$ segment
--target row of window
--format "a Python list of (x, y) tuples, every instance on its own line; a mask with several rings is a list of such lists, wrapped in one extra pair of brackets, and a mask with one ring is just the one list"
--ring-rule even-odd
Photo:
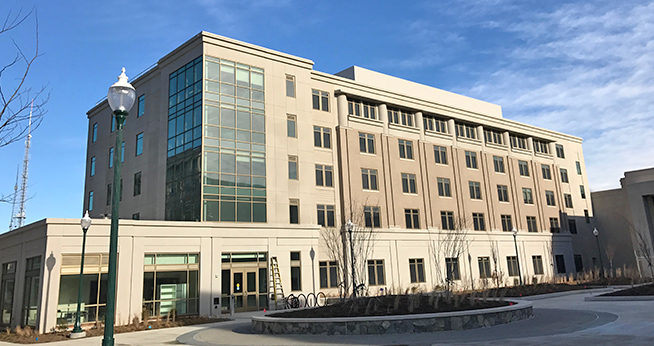
[[(133, 179), (133, 196), (137, 196), (141, 194), (142, 188), (142, 172), (138, 171), (140, 172), (135, 173)], [(112, 201), (112, 183), (107, 184), (106, 201), (106, 205), (110, 205)], [(88, 210), (92, 212), (94, 205), (94, 191), (90, 191), (88, 199)], [(119, 201), (122, 201), (123, 184), (123, 180), (121, 177), (120, 181), (119, 194)]]
[[(139, 156), (143, 154), (143, 131), (136, 136), (135, 156)], [(94, 176), (96, 171), (96, 156), (92, 156), (90, 164), (89, 171), (90, 176)], [(109, 150), (108, 164), (109, 168), (112, 168), (114, 163), (114, 147), (111, 147)], [(125, 142), (122, 142), (121, 149), (121, 162), (124, 162), (125, 154)]]

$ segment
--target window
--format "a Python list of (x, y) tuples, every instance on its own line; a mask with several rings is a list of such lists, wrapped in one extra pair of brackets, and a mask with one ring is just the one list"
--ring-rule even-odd
[(388, 108), (388, 118), (390, 123), (400, 124), (405, 126), (414, 127), (414, 115), (405, 111), (396, 109)]
[(534, 274), (537, 275), (542, 275), (544, 274), (542, 260), (542, 256), (540, 255), (534, 255), (533, 254), (532, 259)]
[(405, 193), (409, 193), (416, 194), (416, 179), (414, 174), (403, 173), (401, 174), (402, 180), (402, 184), (403, 192)]
[(481, 193), (480, 183), (478, 182), (469, 181), (469, 185), (470, 197), (471, 199), (475, 199), (482, 200)]
[(536, 217), (532, 216), (528, 216), (526, 217), (527, 223), (528, 232), (532, 232), (533, 233), (538, 232), (537, 225)]
[(332, 205), (317, 205), (317, 210), (318, 224), (324, 227), (333, 227), (335, 224), (335, 207)]
[(405, 216), (406, 228), (409, 229), (418, 229), (420, 228), (419, 221), (419, 211), (416, 209), (405, 209)]
[(470, 125), (457, 123), (455, 126), (456, 134), (457, 137), (463, 137), (473, 139), (477, 139), (476, 127)]
[(135, 220), (140, 220), (140, 213), (136, 213), (132, 214), (132, 219)]
[(286, 75), (286, 96), (289, 97), (295, 98), (295, 76), (291, 75)]
[(328, 92), (312, 89), (312, 99), (313, 109), (318, 110), (326, 111), (329, 112), (329, 94)]
[[(297, 136), (296, 116), (294, 115), (288, 115), (287, 118), (287, 137), (296, 138)], [(315, 131), (315, 126), (314, 128), (314, 133)]]
[(537, 140), (533, 140), (534, 150), (538, 153), (549, 154), (549, 144), (542, 141)]
[(110, 131), (113, 132), (115, 131), (116, 127), (115, 117), (113, 115), (111, 118), (111, 126)]
[(574, 254), (575, 269), (577, 273), (583, 271), (583, 265), (582, 256), (579, 254)]
[(580, 194), (582, 199), (585, 199), (586, 198), (585, 191), (585, 187), (582, 185), (580, 185)]
[(501, 132), (490, 130), (484, 130), (485, 142), (488, 143), (492, 143), (500, 145), (504, 145), (503, 136)]
[(478, 257), (479, 275), (482, 279), (491, 277), (490, 262), (490, 258), (488, 257)]
[(530, 188), (522, 188), (523, 196), (523, 200), (525, 204), (533, 204), (533, 200), (532, 189)]
[(446, 148), (441, 146), (436, 146), (435, 144), (434, 149), (435, 162), (439, 164), (442, 164), (446, 165), (447, 163), (447, 155)]
[(136, 136), (136, 156), (138, 156), (142, 154), (143, 152), (143, 133), (141, 133)]
[(569, 219), (568, 222), (569, 226), (569, 230), (571, 234), (577, 234), (577, 232), (576, 221), (573, 219)]
[(472, 214), (473, 218), (473, 224), (474, 230), (479, 231), (484, 231), (485, 229), (484, 214), (482, 213), (474, 213)]
[(359, 133), (360, 152), (365, 153), (374, 154), (375, 150), (374, 135), (370, 134), (363, 133)]
[(109, 151), (109, 161), (108, 159), (109, 164), (109, 168), (111, 168), (113, 167), (114, 155), (114, 149), (112, 146)]
[(409, 259), (409, 263), (410, 277), (411, 283), (418, 283), (425, 282), (424, 259)]
[(525, 150), (527, 149), (526, 139), (525, 138), (513, 135), (510, 136), (511, 147)]
[(446, 278), (451, 281), (452, 280), (460, 280), (460, 278), (459, 263), (458, 258), (445, 258), (446, 266)]
[(95, 174), (96, 157), (94, 155), (91, 159), (90, 172), (90, 176), (94, 176)]
[(508, 188), (507, 185), (497, 185), (498, 197), (500, 202), (509, 202), (508, 192)]
[(566, 169), (561, 168), (560, 170), (561, 178), (562, 183), (569, 183), (568, 174)]
[(556, 150), (556, 154), (558, 158), (565, 158), (564, 149), (562, 145), (558, 144), (555, 145)]
[(502, 230), (505, 232), (511, 232), (513, 228), (512, 223), (511, 215), (501, 215)]
[(326, 149), (331, 148), (331, 129), (317, 126), (314, 126), (314, 146), (317, 147), (328, 148)]
[(477, 169), (477, 163), (476, 152), (466, 151), (465, 150), (466, 167), (470, 168)]
[(453, 212), (451, 211), (441, 211), (441, 215), (442, 229), (445, 230), (453, 230), (455, 229), (454, 222)]
[(98, 123), (94, 123), (93, 125), (92, 132), (92, 136), (91, 134), (92, 139), (92, 143), (95, 143), (97, 140), (97, 135)]
[(438, 193), (440, 195), (438, 196), (451, 197), (450, 183), (450, 179), (446, 178), (437, 178)]
[(94, 195), (94, 191), (90, 191), (89, 193), (88, 202), (88, 210), (91, 211), (93, 210)]
[(319, 264), (320, 288), (333, 288), (338, 287), (338, 283), (339, 279), (338, 274), (338, 261), (320, 261)]
[(566, 208), (573, 208), (572, 197), (570, 194), (564, 194), (564, 199)]
[(520, 276), (518, 266), (517, 256), (506, 256), (507, 260), (508, 274), (509, 277), (518, 277)]
[(41, 290), (41, 263), (42, 265), (41, 256), (26, 258), (25, 276), (23, 288), (24, 296), (23, 294), (22, 315), (19, 325), (28, 325), (36, 328), (36, 324), (38, 317), (39, 297), (39, 293)]
[(553, 191), (545, 191), (546, 198), (546, 202), (548, 206), (553, 206), (557, 205), (555, 203), (554, 195)]
[(364, 206), (364, 210), (365, 226), (371, 228), (377, 228), (381, 227), (380, 224), (380, 207), (374, 206)]
[(554, 217), (550, 217), (549, 219), (550, 223), (550, 229), (551, 233), (560, 233), (560, 229), (559, 222), (558, 218)]
[(529, 177), (529, 170), (528, 163), (525, 161), (518, 161), (519, 168), (519, 172), (521, 176)]
[(424, 115), (423, 116), (423, 121), (425, 130), (433, 131), (443, 133), (447, 133), (448, 131), (447, 126), (447, 122), (444, 120), (439, 119)]
[(541, 165), (542, 171), (543, 179), (550, 180), (551, 180), (551, 175), (550, 166), (548, 165)]
[(399, 144), (399, 150), (400, 158), (411, 159), (413, 159), (412, 146), (412, 141), (402, 140), (398, 140)]
[(1, 273), (2, 279), (0, 283), (0, 324), (6, 325), (10, 325), (12, 320), (13, 302), (15, 289), (16, 275), (16, 267), (17, 261), (2, 263), (2, 269)]
[(590, 223), (590, 219), (588, 210), (584, 210), (584, 212), (585, 220), (587, 224)]
[(385, 285), (384, 264), (384, 260), (367, 260), (369, 283), (370, 286), (381, 285)]
[(106, 201), (106, 205), (110, 205), (111, 204), (112, 196), (112, 183), (109, 183), (107, 186)]
[(141, 194), (141, 181), (142, 173), (140, 172), (138, 172), (134, 174), (134, 180), (133, 195), (136, 196)]
[(291, 199), (289, 202), (289, 219), (291, 224), (299, 224), (299, 200), (295, 199)]
[(580, 162), (579, 161), (575, 161), (576, 168), (578, 176), (582, 174)]
[(363, 189), (368, 190), (378, 190), (377, 181), (377, 170), (371, 169), (361, 169), (362, 175), (362, 183)]
[(137, 118), (143, 116), (145, 113), (145, 93), (138, 98), (137, 111)]
[(291, 291), (301, 291), (301, 259), (300, 252), (290, 252), (291, 266)]
[(333, 166), (315, 164), (316, 180), (316, 185), (318, 186), (333, 187)]
[(376, 110), (376, 106), (371, 104), (359, 101), (353, 100), (348, 100), (348, 114), (351, 115), (372, 119), (377, 119)]
[(564, 256), (562, 255), (555, 255), (555, 259), (557, 272), (559, 274), (565, 274), (566, 272)]
[(494, 170), (499, 173), (504, 173), (505, 171), (504, 166), (504, 162), (503, 157), (493, 156)]
[(298, 180), (298, 160), (297, 156), (289, 156), (288, 159), (288, 169), (289, 179), (296, 180)]
[(124, 162), (125, 154), (125, 142), (123, 141), (121, 145), (121, 153), (120, 160), (122, 164)]
[(123, 189), (123, 180), (121, 177), (120, 181), (119, 190), (119, 201), (122, 201)]

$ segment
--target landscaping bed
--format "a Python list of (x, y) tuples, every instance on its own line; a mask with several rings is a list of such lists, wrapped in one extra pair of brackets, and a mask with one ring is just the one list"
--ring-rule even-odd
[(600, 295), (600, 297), (605, 296), (654, 296), (654, 284), (649, 284), (641, 286), (634, 287), (627, 289), (613, 292)]
[(613, 285), (632, 285), (639, 282), (630, 278), (622, 277), (616, 278), (609, 278), (587, 282), (570, 284), (566, 283), (543, 283), (532, 285), (515, 286), (489, 289), (484, 291), (490, 296), (507, 297), (520, 297), (544, 294), (569, 291), (590, 289), (597, 288), (601, 288)]

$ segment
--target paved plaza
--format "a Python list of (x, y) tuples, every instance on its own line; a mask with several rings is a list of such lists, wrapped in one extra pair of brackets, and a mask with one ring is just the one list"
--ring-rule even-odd
[[(250, 333), (250, 317), (254, 315), (262, 315), (262, 312), (236, 314), (234, 321), (195, 326), (191, 326), (121, 334), (116, 335), (116, 345), (176, 345), (183, 344), (203, 346), (224, 345), (500, 345), (504, 346), (517, 345), (624, 345), (654, 345), (654, 301), (584, 302), (589, 293), (564, 295), (550, 298), (533, 300), (534, 315), (532, 319), (494, 327), (473, 330), (410, 334), (346, 336), (305, 335), (260, 335)], [(50, 343), (54, 346), (101, 345), (101, 337)], [(3, 346), (12, 344), (0, 343)]]

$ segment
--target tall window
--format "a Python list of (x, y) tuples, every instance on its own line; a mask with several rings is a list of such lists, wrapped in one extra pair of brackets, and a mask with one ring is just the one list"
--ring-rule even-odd
[(533, 200), (532, 189), (530, 188), (522, 188), (523, 196), (523, 200), (525, 204), (533, 204)]
[(133, 194), (135, 196), (142, 194), (141, 193), (141, 181), (142, 173), (140, 172), (138, 172), (134, 174)]
[(123, 141), (121, 145), (121, 149), (120, 160), (122, 164), (124, 162), (125, 154), (125, 142)]
[(567, 170), (567, 169), (562, 168), (560, 169), (561, 179), (562, 183), (569, 183), (568, 175)]
[(318, 110), (326, 111), (329, 112), (329, 93), (327, 92), (314, 89), (312, 89), (312, 101), (313, 109)]
[(590, 222), (590, 218), (589, 213), (587, 209), (584, 210), (585, 221), (588, 225)]
[(420, 228), (419, 221), (419, 213), (418, 209), (405, 209), (405, 216), (406, 228), (409, 229), (418, 229)]
[(519, 172), (521, 176), (529, 177), (529, 170), (528, 163), (525, 161), (518, 161), (519, 168)]
[(364, 206), (364, 210), (365, 226), (371, 228), (377, 228), (381, 227), (380, 224), (380, 207), (376, 206)]
[(542, 141), (537, 140), (533, 140), (533, 143), (535, 152), (540, 153), (548, 154), (549, 152), (549, 144)]
[(111, 204), (112, 196), (112, 183), (109, 183), (107, 186), (106, 201), (106, 205), (110, 205)]
[(399, 150), (400, 158), (413, 159), (412, 146), (412, 141), (404, 140), (399, 139), (401, 140), (398, 140), (399, 144)]
[(94, 123), (93, 125), (92, 132), (92, 136), (91, 134), (92, 139), (92, 143), (93, 143), (97, 141), (97, 137), (98, 123)]
[(414, 114), (401, 110), (388, 108), (388, 119), (390, 123), (400, 124), (405, 126), (414, 127)]
[(550, 206), (555, 206), (555, 200), (553, 191), (545, 191), (547, 205)]
[(473, 126), (465, 124), (457, 123), (455, 127), (456, 131), (456, 136), (459, 137), (463, 137), (473, 139), (477, 139), (477, 137), (476, 128)]
[(371, 169), (361, 169), (362, 175), (362, 183), (363, 189), (368, 190), (378, 190), (377, 181), (377, 170)]
[(300, 252), (290, 252), (291, 268), (291, 291), (301, 291), (301, 259)]
[(527, 145), (526, 140), (525, 138), (513, 135), (510, 136), (511, 147), (525, 150), (527, 149)]
[(582, 174), (580, 162), (579, 161), (575, 161), (576, 168), (578, 176)]
[(365, 153), (374, 154), (375, 150), (374, 135), (365, 133), (359, 133), (359, 138), (360, 152)]
[(315, 164), (316, 180), (316, 185), (318, 186), (333, 187), (333, 166)]
[(476, 152), (466, 151), (465, 150), (466, 167), (470, 168), (477, 169), (477, 159)]
[(507, 256), (506, 259), (507, 259), (508, 275), (510, 277), (516, 277), (520, 276), (518, 268), (517, 256)]
[(460, 280), (460, 278), (459, 263), (458, 258), (445, 258), (446, 266), (446, 276), (448, 280)]
[(114, 132), (116, 128), (116, 124), (115, 120), (116, 121), (114, 116), (111, 116), (111, 125), (110, 132)]
[(291, 75), (286, 75), (286, 96), (294, 98), (295, 96), (295, 76)]
[(484, 213), (474, 213), (472, 214), (473, 218), (473, 224), (474, 230), (479, 231), (484, 231), (485, 229)]
[(558, 158), (565, 158), (564, 149), (562, 145), (558, 144), (555, 145), (556, 150), (556, 154)]
[(403, 192), (406, 193), (410, 193), (414, 194), (417, 193), (416, 186), (416, 178), (414, 174), (403, 173), (401, 174), (402, 180), (402, 184)]
[(486, 143), (492, 143), (500, 145), (504, 145), (504, 142), (502, 133), (497, 131), (489, 130), (484, 130), (484, 134)]
[(438, 146), (434, 145), (434, 150), (435, 162), (437, 163), (446, 165), (447, 163), (447, 155), (446, 148), (441, 146)]
[(137, 118), (143, 116), (145, 113), (145, 93), (138, 98), (137, 111)]
[(441, 216), (442, 229), (445, 230), (453, 230), (455, 229), (453, 213), (452, 211), (442, 211), (440, 212)]
[(564, 194), (564, 199), (566, 208), (573, 208), (572, 197), (570, 194)]
[(329, 128), (314, 126), (314, 146), (317, 147), (327, 148), (331, 148), (331, 129)]
[(369, 286), (385, 285), (384, 264), (384, 260), (367, 260), (368, 273), (369, 281)]
[(501, 215), (501, 219), (502, 229), (504, 232), (511, 232), (513, 228), (512, 224), (512, 220), (511, 215)]
[(559, 274), (565, 274), (566, 272), (565, 262), (564, 257), (563, 255), (555, 255), (555, 260), (557, 272)]
[(497, 185), (498, 194), (498, 198), (500, 202), (509, 202), (508, 191), (508, 186), (506, 185)]
[(90, 172), (90, 176), (94, 176), (95, 174), (96, 157), (94, 155), (91, 159)]
[(481, 194), (480, 182), (469, 181), (469, 185), (470, 197), (472, 199), (476, 199), (480, 200), (482, 199)]
[(289, 222), (292, 224), (299, 224), (299, 200), (295, 199), (290, 199), (289, 202)]
[(493, 156), (494, 170), (499, 173), (504, 173), (505, 171), (504, 166), (504, 162), (503, 157), (495, 156)]
[(112, 146), (109, 151), (109, 161), (108, 159), (109, 164), (109, 168), (111, 168), (113, 167), (114, 155), (114, 149)]
[(585, 199), (586, 197), (585, 191), (585, 187), (582, 185), (580, 185), (580, 194), (582, 199)]
[(288, 159), (288, 171), (289, 179), (296, 180), (298, 180), (298, 160), (297, 156), (289, 156)]
[(437, 178), (438, 193), (440, 195), (438, 196), (451, 197), (450, 183), (450, 179), (446, 178)]
[(332, 205), (317, 205), (317, 210), (318, 224), (324, 227), (333, 227), (335, 224), (335, 207)]
[(143, 152), (143, 133), (139, 133), (136, 137), (136, 156), (138, 156), (142, 154)]
[(94, 191), (90, 191), (89, 193), (88, 202), (88, 208), (86, 208), (90, 211), (94, 210), (93, 209), (94, 195)]
[(42, 260), (40, 255), (35, 257), (27, 258), (25, 266), (25, 277), (23, 289), (24, 294), (22, 308), (22, 316), (20, 324), (35, 327), (38, 319), (39, 303), (39, 293), (41, 289), (41, 270)]
[[(85, 262), (83, 279), (80, 321), (82, 323), (94, 322), (103, 318), (106, 304), (108, 274), (107, 276), (108, 254), (86, 254), (85, 256)], [(73, 324), (75, 320), (75, 315), (79, 280), (79, 274), (81, 259), (81, 255), (68, 255), (64, 254), (60, 263), (61, 267), (61, 271), (57, 313), (57, 319), (62, 323)], [(76, 270), (78, 273), (72, 275)]]
[[(297, 136), (297, 120), (295, 115), (287, 115), (287, 137), (296, 138)], [(315, 132), (315, 128), (314, 126), (314, 130)]]
[(550, 223), (550, 229), (551, 233), (560, 233), (560, 229), (559, 222), (558, 218), (554, 217), (550, 217), (549, 219)]
[(543, 179), (550, 180), (551, 180), (551, 175), (550, 166), (548, 165), (541, 165), (542, 171)]
[(568, 220), (569, 226), (569, 230), (571, 234), (577, 234), (577, 230), (576, 221), (574, 219), (570, 219)]
[(371, 104), (360, 101), (352, 100), (348, 100), (348, 114), (351, 115), (372, 119), (377, 119), (376, 110), (376, 106)]
[(409, 259), (409, 265), (410, 277), (411, 283), (418, 283), (425, 282), (424, 259), (420, 258), (421, 259)]
[(537, 225), (536, 217), (534, 216), (528, 216), (526, 217), (528, 232), (529, 232), (535, 233), (533, 232), (538, 232)]
[(338, 261), (320, 261), (319, 264), (320, 288), (333, 288), (338, 287), (339, 278), (338, 273)]
[(490, 278), (491, 276), (490, 262), (490, 258), (488, 257), (478, 257), (478, 262), (479, 272), (480, 278)]
[(13, 301), (15, 289), (16, 275), (16, 261), (1, 264), (2, 266), (2, 279), (0, 282), (0, 324), (7, 325), (11, 324), (13, 308)]
[(542, 260), (542, 256), (540, 255), (533, 255), (532, 258), (534, 273), (536, 275), (542, 275), (544, 274)]
[(579, 254), (574, 254), (574, 256), (575, 268), (576, 272), (582, 272), (583, 270), (583, 263), (582, 256)]

